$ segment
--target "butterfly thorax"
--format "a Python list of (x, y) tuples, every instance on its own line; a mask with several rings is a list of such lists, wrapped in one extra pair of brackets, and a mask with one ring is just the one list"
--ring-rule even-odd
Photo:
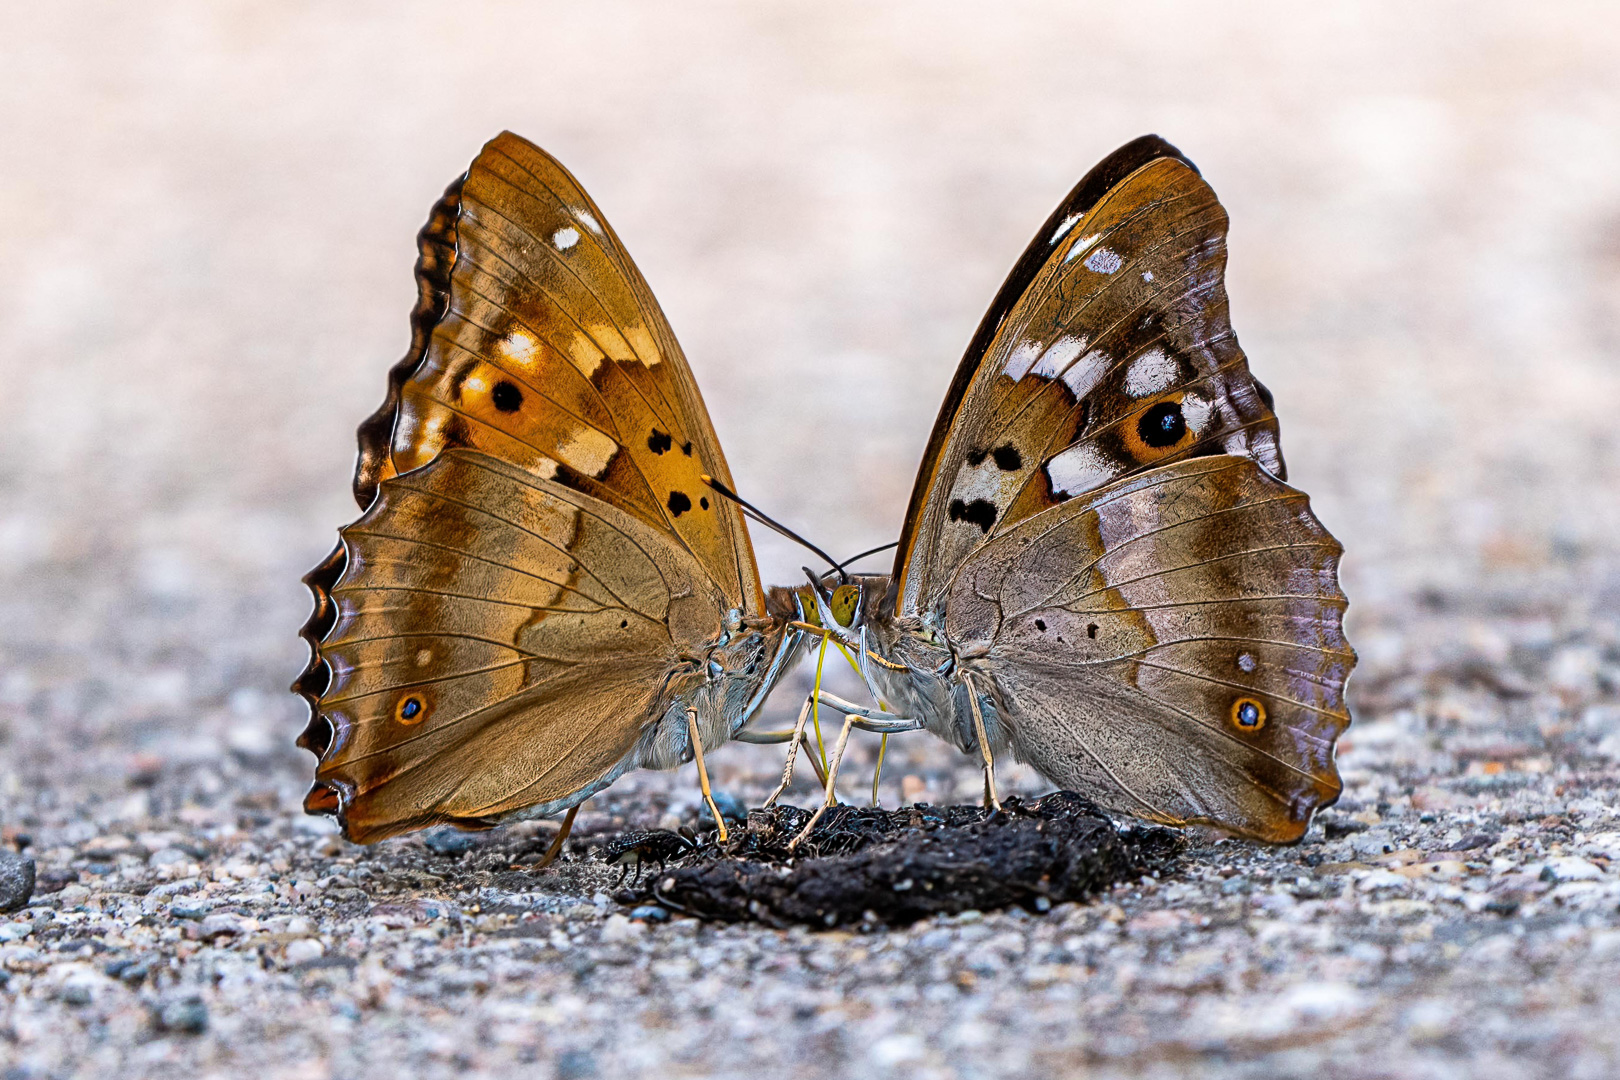
[[(979, 695), (980, 713), (993, 749), (999, 751), (1008, 745), (1004, 706), (992, 676), (983, 663), (988, 650), (983, 643), (951, 641), (937, 618), (893, 615), (889, 604), (877, 604), (865, 618), (867, 646), (873, 655), (866, 668), (891, 711), (918, 720), (924, 728), (968, 751), (977, 745), (967, 675)], [(885, 576), (871, 595), (884, 596), (889, 579)]]

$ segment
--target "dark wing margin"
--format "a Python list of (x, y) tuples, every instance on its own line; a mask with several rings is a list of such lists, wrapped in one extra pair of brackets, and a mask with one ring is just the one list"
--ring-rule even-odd
[(923, 505), (933, 487), (935, 473), (957, 413), (1001, 325), (1051, 256), (1050, 237), (1066, 219), (1089, 212), (1104, 196), (1138, 169), (1160, 158), (1174, 158), (1198, 173), (1197, 166), (1163, 138), (1149, 133), (1125, 144), (1091, 169), (1047, 218), (1012, 268), (971, 339), (949, 387), (926, 446), (908, 505), (896, 554), (892, 578), (899, 583), (909, 561), (914, 529), (919, 521)]
[(369, 508), (377, 493), (378, 484), (389, 472), (392, 436), (404, 385), (424, 362), (434, 330), (449, 310), (451, 278), (457, 255), (457, 228), (460, 215), (462, 189), (468, 177), (466, 173), (451, 183), (433, 209), (418, 236), (418, 259), (414, 269), (419, 295), (410, 317), (411, 341), (406, 355), (390, 369), (385, 400), (357, 429), (358, 455), (352, 489), (361, 511)]
[[(358, 450), (352, 489), (358, 506), (363, 512), (375, 501), (380, 481), (388, 474), (393, 429), (404, 384), (423, 364), (434, 329), (448, 311), (452, 270), (456, 259), (456, 237), (465, 173), (449, 185), (417, 236), (418, 258), (414, 268), (418, 295), (410, 316), (411, 338), (407, 353), (389, 371), (385, 400), (357, 429)], [(312, 593), (313, 609), (299, 634), (310, 649), (310, 661), (290, 689), (305, 700), (311, 712), (297, 745), (322, 757), (333, 735), (329, 721), (321, 714), (320, 699), (330, 683), (330, 670), (321, 653), (321, 641), (333, 628), (337, 610), (330, 594), (347, 567), (347, 551), (341, 542), (301, 580)], [(328, 790), (318, 786), (309, 797), (318, 802)], [(310, 813), (330, 812), (336, 808), (306, 805)]]

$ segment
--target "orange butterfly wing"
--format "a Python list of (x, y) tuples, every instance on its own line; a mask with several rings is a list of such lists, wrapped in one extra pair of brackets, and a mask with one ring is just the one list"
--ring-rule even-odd
[(608, 502), (678, 536), (735, 606), (762, 612), (763, 593), (741, 513), (733, 503), (713, 496), (699, 478), (704, 472), (731, 484), (729, 470), (686, 360), (647, 285), (595, 203), (558, 161), (509, 131), (492, 140), (436, 208), (420, 239), (419, 292), (412, 352), (393, 371), (385, 404), (363, 425), (355, 496), (365, 509), (382, 479), (423, 466), (449, 447), (471, 447)]
[(733, 635), (724, 664), (748, 696), (715, 704), (704, 697), (691, 657), (719, 639), (728, 609), (763, 616), (764, 597), (741, 512), (700, 483), (705, 472), (730, 483), (729, 472), (687, 363), (649, 289), (596, 206), (559, 162), (524, 140), (505, 132), (485, 146), (466, 174), (446, 191), (420, 235), (411, 350), (390, 374), (387, 399), (362, 426), (354, 495), (367, 515), (343, 531), (344, 543), (306, 577), (317, 602), (303, 633), (313, 657), (293, 689), (309, 701), (312, 718), (299, 742), (322, 759), (308, 809), (339, 814), (350, 837), (365, 841), (439, 820), (471, 825), (572, 805), (636, 764), (663, 764), (671, 750), (646, 741), (659, 718), (692, 704), (722, 729), (737, 719), (731, 712), (762, 694), (781, 631)]

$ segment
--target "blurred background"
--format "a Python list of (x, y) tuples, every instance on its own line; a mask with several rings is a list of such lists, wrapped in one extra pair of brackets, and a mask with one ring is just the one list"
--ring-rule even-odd
[[(296, 633), (309, 605), (298, 579), (357, 512), (348, 493), (355, 426), (382, 398), (385, 371), (406, 349), (415, 234), (437, 196), (493, 133), (509, 127), (559, 156), (603, 207), (656, 292), (688, 354), (743, 492), (837, 553), (894, 539), (927, 433), (962, 349), (1011, 263), (1060, 197), (1100, 157), (1142, 132), (1161, 133), (1197, 162), (1230, 211), (1232, 317), (1253, 369), (1275, 392), (1292, 477), (1347, 546), (1345, 577), (1364, 686), (1398, 669), (1422, 614), (1485, 603), (1546, 619), (1616, 607), (1620, 372), (1620, 17), (1604, 3), (884, 3), (816, 3), (68, 3), (11, 7), (0, 45), (0, 196), (0, 375), (8, 418), (0, 445), (0, 798), (40, 810), (58, 796), (137, 818), (152, 809), (129, 777), (189, 760), (216, 791), (241, 761), (266, 760), (293, 808), (311, 764), (288, 749), (303, 709), (284, 689), (305, 661)], [(801, 553), (758, 535), (766, 580), (795, 581)]]

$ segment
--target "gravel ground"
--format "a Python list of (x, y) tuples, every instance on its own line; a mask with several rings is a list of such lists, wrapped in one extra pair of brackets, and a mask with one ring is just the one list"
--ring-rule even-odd
[[(0, 453), (0, 847), (36, 860), (33, 898), (0, 918), (0, 1074), (7, 1080), (77, 1076), (718, 1076), (1611, 1077), (1620, 1071), (1620, 379), (1620, 24), (1609, 5), (1203, 5), (1169, 0), (1117, 9), (1028, 2), (996, 16), (967, 4), (425, 5), (335, 9), (264, 4), (42, 5), (11, 16), (0, 50), (0, 194), (13, 209), (0, 241), (0, 372), (11, 407)], [(891, 539), (953, 360), (1028, 233), (1088, 165), (1131, 136), (1156, 129), (1198, 160), (1233, 214), (1233, 315), (1256, 372), (1276, 391), (1293, 476), (1346, 545), (1355, 723), (1341, 745), (1346, 794), (1297, 847), (1275, 850), (1197, 835), (1176, 870), (1049, 913), (975, 912), (867, 934), (631, 921), (611, 900), (617, 873), (587, 859), (591, 844), (623, 829), (697, 822), (691, 772), (633, 775), (587, 806), (570, 860), (546, 874), (519, 871), (549, 840), (548, 825), (350, 846), (298, 809), (312, 763), (289, 745), (302, 720), (286, 685), (302, 664), (300, 575), (347, 518), (351, 437), (406, 338), (412, 236), (437, 192), (501, 126), (532, 137), (567, 161), (613, 218), (681, 333), (742, 489), (839, 551)], [(973, 799), (972, 764), (918, 735), (892, 743), (883, 803)], [(710, 759), (722, 789), (753, 805), (779, 768), (770, 748), (730, 746)], [(852, 749), (843, 796), (867, 800), (874, 746)], [(798, 553), (758, 537), (768, 578), (795, 578)], [(1038, 777), (1011, 769), (1008, 792), (1038, 795)], [(0, 859), (0, 905), (22, 867)]]

